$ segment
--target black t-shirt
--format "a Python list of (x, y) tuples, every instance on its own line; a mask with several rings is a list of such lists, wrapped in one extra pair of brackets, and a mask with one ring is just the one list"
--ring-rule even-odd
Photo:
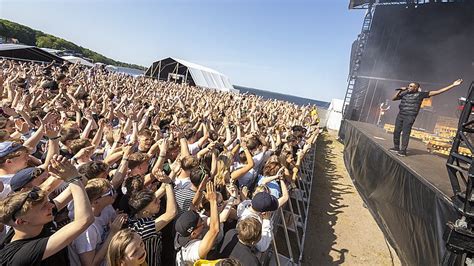
[(23, 265), (27, 266), (34, 265), (51, 265), (55, 266), (60, 265), (69, 265), (69, 263), (67, 247), (44, 260), (42, 259), (49, 238), (53, 233), (46, 225), (40, 235), (33, 238), (14, 241), (10, 242), (14, 235), (14, 230), (11, 229), (2, 241), (1, 245), (2, 249), (0, 251), (0, 265), (4, 266), (9, 265)]
[(260, 261), (257, 258), (251, 247), (247, 246), (243, 244), (238, 240), (237, 233), (237, 229), (230, 229), (226, 234), (222, 243), (220, 251), (221, 258), (233, 258), (239, 260), (243, 266), (250, 266), (261, 265)]

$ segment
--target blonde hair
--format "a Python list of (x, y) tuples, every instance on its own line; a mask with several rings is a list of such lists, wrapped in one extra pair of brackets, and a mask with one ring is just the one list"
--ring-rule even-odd
[(111, 183), (107, 179), (101, 178), (94, 178), (89, 180), (88, 180), (87, 184), (85, 187), (85, 189), (89, 199), (91, 202), (97, 199), (103, 194), (107, 191), (107, 189), (111, 187)]
[(109, 243), (106, 257), (107, 261), (107, 265), (112, 266), (121, 266), (121, 262), (125, 256), (125, 251), (128, 245), (132, 242), (134, 238), (137, 234), (130, 229), (124, 229), (115, 234)]
[[(32, 191), (30, 190), (22, 192), (17, 192), (10, 195), (4, 199), (0, 201), (0, 223), (9, 224), (13, 217), (13, 216), (23, 202), (24, 202), (20, 210), (16, 212), (16, 217), (26, 214), (30, 209), (39, 204), (42, 203), (46, 196), (44, 192), (40, 190), (37, 190), (38, 196), (35, 200), (32, 199), (27, 195)], [(26, 201), (25, 200), (26, 197), (28, 197)]]
[(128, 167), (131, 169), (133, 169), (139, 166), (144, 162), (148, 160), (149, 160), (149, 156), (145, 153), (139, 152), (138, 152), (131, 154), (129, 157), (129, 162)]
[(199, 161), (193, 156), (185, 156), (181, 161), (181, 166), (183, 170), (188, 171), (198, 166), (199, 166)]
[(228, 182), (230, 182), (230, 166), (232, 162), (230, 158), (229, 157), (230, 154), (222, 153), (217, 159), (217, 171), (215, 177), (215, 184), (218, 186), (222, 186), (226, 184)]
[(91, 143), (89, 139), (75, 139), (73, 140), (72, 140), (69, 146), (73, 154), (75, 154), (79, 152), (82, 149), (86, 147), (91, 146)]
[(239, 221), (237, 225), (238, 239), (246, 245), (250, 246), (254, 246), (261, 238), (262, 230), (262, 226), (260, 222), (256, 218), (252, 217), (249, 217)]

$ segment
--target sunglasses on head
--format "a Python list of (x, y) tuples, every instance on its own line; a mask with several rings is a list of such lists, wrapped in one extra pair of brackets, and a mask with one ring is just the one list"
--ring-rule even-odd
[(27, 195), (19, 206), (13, 211), (12, 218), (14, 221), (18, 218), (15, 217), (16, 215), (22, 208), (28, 199), (35, 201), (39, 199), (39, 193), (41, 189), (37, 187), (34, 187)]
[(99, 197), (99, 199), (102, 198), (110, 196), (114, 196), (116, 193), (115, 189), (112, 187), (111, 186), (110, 190), (109, 190), (105, 193)]

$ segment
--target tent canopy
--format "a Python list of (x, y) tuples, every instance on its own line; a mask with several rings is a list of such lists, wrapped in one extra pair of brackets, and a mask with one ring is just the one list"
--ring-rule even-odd
[(62, 56), (61, 58), (70, 62), (73, 63), (79, 62), (80, 64), (85, 66), (92, 67), (94, 66), (94, 64), (82, 58), (74, 56)]
[(228, 77), (221, 73), (213, 69), (190, 62), (184, 60), (171, 57), (169, 57), (155, 62), (146, 70), (145, 76), (155, 77), (161, 80), (168, 80), (173, 79), (178, 82), (182, 82), (189, 83), (196, 86), (227, 91), (235, 91)]
[(59, 57), (34, 46), (23, 45), (13, 44), (0, 44), (0, 57), (15, 59), (20, 60), (38, 61), (43, 62), (51, 62), (54, 60), (58, 63), (63, 63), (63, 59)]

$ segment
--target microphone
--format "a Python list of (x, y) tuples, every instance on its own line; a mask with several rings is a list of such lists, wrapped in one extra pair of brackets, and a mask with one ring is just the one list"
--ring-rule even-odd
[(396, 91), (403, 91), (409, 89), (406, 87), (400, 87), (402, 88), (397, 88)]

